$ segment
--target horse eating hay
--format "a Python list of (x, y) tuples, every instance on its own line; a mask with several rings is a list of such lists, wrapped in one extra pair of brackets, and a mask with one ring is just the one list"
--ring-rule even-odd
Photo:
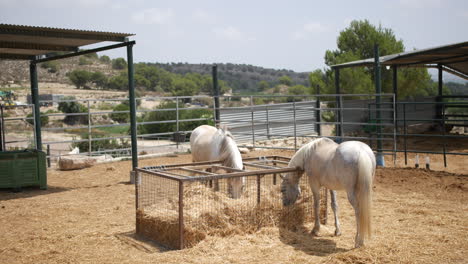
[[(340, 224), (338, 218), (338, 206), (336, 200), (336, 190), (346, 189), (348, 199), (355, 211), (357, 230), (355, 241), (355, 247), (359, 247), (364, 245), (364, 238), (370, 238), (371, 232), (371, 204), (372, 184), (375, 173), (376, 162), (375, 157), (371, 149), (366, 144), (356, 141), (349, 141), (339, 144), (327, 138), (321, 138), (310, 142), (299, 149), (291, 159), (288, 166), (298, 168), (305, 172), (309, 178), (309, 184), (313, 193), (314, 201), (314, 206), (315, 224), (311, 234), (317, 235), (320, 228), (319, 210), (320, 202), (320, 187), (323, 186), (330, 190), (331, 198), (331, 204), (335, 218), (335, 235), (341, 235)], [(287, 206), (295, 203), (301, 191), (298, 184), (300, 178), (303, 174), (294, 172), (285, 174), (281, 186), (281, 190), (283, 198), (283, 204)]]
[[(243, 169), (243, 164), (241, 155), (232, 135), (232, 134), (225, 129), (220, 128), (218, 129), (212, 126), (206, 125), (202, 125), (193, 130), (190, 139), (192, 162), (203, 161), (221, 160), (224, 166), (237, 169)], [(232, 198), (239, 198), (242, 193), (245, 179), (243, 178), (228, 178), (228, 186), (229, 192)]]

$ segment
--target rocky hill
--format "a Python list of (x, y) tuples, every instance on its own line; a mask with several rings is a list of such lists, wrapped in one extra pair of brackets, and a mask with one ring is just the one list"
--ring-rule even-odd
[[(94, 72), (101, 72), (108, 76), (116, 75), (118, 71), (112, 69), (111, 64), (103, 63), (96, 59), (89, 58), (85, 61), (90, 64), (84, 65), (80, 64), (80, 57), (75, 57), (55, 61), (57, 69), (55, 72), (48, 68), (42, 63), (37, 65), (39, 82), (70, 84), (72, 84), (66, 75), (71, 71), (78, 69)], [(13, 83), (28, 86), (30, 81), (29, 70), (29, 61), (9, 60), (0, 60), (0, 86), (4, 86)]]

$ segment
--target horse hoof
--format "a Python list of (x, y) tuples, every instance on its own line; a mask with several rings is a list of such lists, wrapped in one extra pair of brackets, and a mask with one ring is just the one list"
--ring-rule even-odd
[(335, 236), (341, 236), (341, 231), (339, 230), (335, 230)]
[(312, 236), (319, 236), (319, 231), (317, 230), (312, 230), (311, 233)]

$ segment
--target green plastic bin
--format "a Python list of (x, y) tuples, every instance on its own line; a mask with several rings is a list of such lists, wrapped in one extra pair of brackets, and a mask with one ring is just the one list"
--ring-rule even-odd
[(11, 188), (18, 189), (22, 187), (33, 186), (38, 186), (42, 189), (47, 189), (47, 178), (46, 159), (46, 155), (43, 151), (33, 150), (26, 150), (22, 151), (10, 151), (0, 152), (0, 188)]

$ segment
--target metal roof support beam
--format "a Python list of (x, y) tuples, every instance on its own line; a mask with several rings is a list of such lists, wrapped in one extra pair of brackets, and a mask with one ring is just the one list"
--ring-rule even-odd
[(32, 62), (30, 64), (30, 75), (31, 89), (31, 93), (32, 101), (34, 105), (34, 118), (36, 142), (35, 141), (37, 150), (42, 150), (41, 124), (40, 115), (39, 95), (38, 90), (37, 66), (36, 63)]
[(218, 129), (220, 126), (220, 102), (219, 100), (220, 92), (218, 84), (218, 79), (217, 66), (215, 63), (212, 67), (213, 90), (214, 98), (215, 116), (214, 114), (215, 120), (215, 125)]
[(130, 41), (122, 43), (92, 49), (81, 51), (76, 52), (67, 54), (50, 57), (39, 59), (34, 60), (35, 63), (40, 63), (48, 61), (56, 60), (61, 59), (73, 57), (87, 54), (92, 53), (108, 50), (128, 46), (126, 47), (131, 46), (135, 44), (135, 41)]
[(398, 104), (397, 106), (398, 98), (398, 82), (397, 75), (398, 67), (399, 66), (396, 65), (392, 66), (392, 84), (395, 101), (395, 110), (394, 108), (395, 116), (395, 124), (396, 126), (395, 128), (398, 132)]
[(132, 160), (132, 164), (133, 172), (138, 166), (138, 160), (137, 137), (136, 113), (135, 87), (134, 86), (134, 75), (133, 56), (133, 52), (132, 48), (135, 43), (133, 40), (133, 44), (127, 46), (127, 53), (128, 75), (129, 94), (130, 114), (131, 136)]
[(385, 167), (385, 163), (382, 152), (382, 136), (380, 122), (381, 124), (381, 113), (380, 109), (381, 99), (381, 73), (379, 57), (379, 48), (378, 44), (374, 44), (374, 63), (375, 79), (374, 77), (376, 92), (376, 110), (377, 132), (377, 159), (376, 161), (378, 166), (382, 166)]
[[(340, 70), (339, 68), (335, 68), (335, 93), (338, 95), (342, 94), (341, 93), (340, 88)], [(335, 134), (337, 137), (341, 137), (342, 135), (340, 134), (341, 128), (339, 124), (337, 124), (339, 123), (335, 124)], [(336, 96), (336, 108), (340, 108), (341, 107), (340, 102), (340, 97), (341, 96)], [(337, 117), (336, 121), (341, 120), (341, 114), (339, 110), (335, 113), (337, 113)]]
[[(438, 69), (438, 94), (436, 98), (436, 102), (441, 102), (442, 100), (443, 90), (442, 92), (443, 86), (443, 66), (440, 64), (439, 63), (437, 67)], [(437, 104), (436, 107), (436, 117), (437, 119), (441, 119), (443, 113), (442, 112), (442, 106), (439, 104)], [(442, 126), (442, 123), (439, 124)], [(443, 126), (442, 129), (444, 129)]]

